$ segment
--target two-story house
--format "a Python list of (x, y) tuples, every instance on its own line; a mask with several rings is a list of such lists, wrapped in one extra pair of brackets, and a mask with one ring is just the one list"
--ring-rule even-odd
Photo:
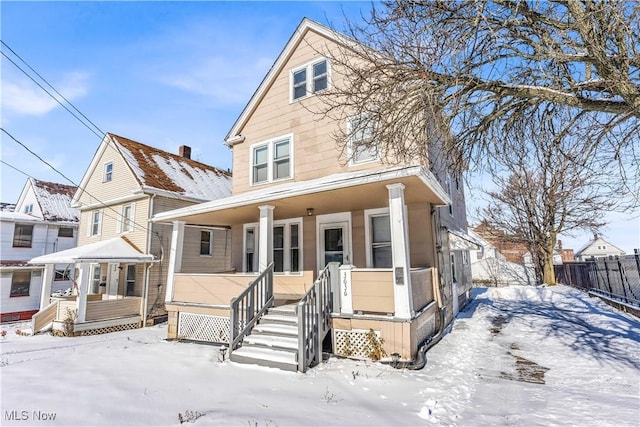
[[(385, 164), (372, 152), (351, 141), (347, 150), (338, 149), (333, 136), (337, 128), (353, 125), (353, 118), (340, 122), (312, 113), (323, 102), (316, 94), (342, 82), (332, 58), (345, 52), (340, 46), (344, 38), (331, 29), (304, 18), (224, 140), (233, 153), (233, 193), (230, 197), (155, 215), (155, 223), (173, 223), (173, 240), (165, 305), (169, 313), (169, 338), (230, 343), (231, 359), (303, 371), (321, 356), (323, 342), (334, 354), (375, 359), (397, 353), (396, 358), (411, 360), (450, 320), (455, 311), (469, 302), (470, 276), (463, 183), (444, 168), (433, 173), (433, 164), (410, 163)], [(188, 264), (189, 257), (180, 252), (187, 228), (195, 225), (227, 228), (231, 236), (231, 274), (197, 274)]]
[(597, 234), (594, 234), (594, 238), (590, 240), (574, 254), (575, 260), (579, 262), (601, 258), (607, 258), (615, 256), (621, 256), (625, 254), (623, 250), (612, 244)]
[[(67, 307), (74, 311), (75, 332), (84, 334), (138, 327), (153, 318), (160, 318), (166, 314), (164, 307), (171, 227), (148, 222), (152, 216), (166, 211), (226, 197), (231, 192), (231, 173), (193, 160), (190, 147), (181, 146), (177, 155), (107, 132), (98, 148), (72, 200), (72, 206), (80, 210), (80, 224), (77, 248), (33, 259), (33, 263), (45, 264), (47, 268), (54, 263), (66, 262), (77, 266), (76, 292), (73, 297), (52, 301), (47, 314), (43, 314), (34, 327), (35, 332), (53, 322), (55, 328), (62, 320), (61, 315)], [(190, 255), (190, 268), (197, 272), (208, 273), (229, 270), (230, 232), (224, 228), (207, 225), (189, 227), (186, 232), (184, 253)], [(45, 267), (45, 283), (43, 295), (43, 309), (47, 304), (49, 273)]]
[[(69, 206), (76, 190), (75, 186), (42, 181), (30, 178), (26, 182), (13, 211), (0, 211), (0, 292), (0, 314), (2, 322), (28, 319), (39, 310), (42, 290), (42, 265), (31, 265), (27, 263), (31, 258), (77, 246), (79, 211)], [(49, 291), (60, 292), (71, 288), (74, 271), (73, 266), (68, 264), (53, 264), (52, 269), (52, 285)]]

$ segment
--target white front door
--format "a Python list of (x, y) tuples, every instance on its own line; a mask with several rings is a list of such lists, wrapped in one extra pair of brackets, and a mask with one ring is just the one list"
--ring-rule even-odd
[(107, 291), (108, 299), (117, 299), (118, 290), (119, 274), (120, 272), (119, 267), (119, 263), (108, 263), (107, 286)]
[(352, 261), (350, 250), (350, 230), (348, 222), (341, 222), (339, 223), (329, 223), (320, 225), (319, 258), (319, 270), (323, 269), (329, 262), (338, 262), (340, 265), (345, 264), (350, 264)]

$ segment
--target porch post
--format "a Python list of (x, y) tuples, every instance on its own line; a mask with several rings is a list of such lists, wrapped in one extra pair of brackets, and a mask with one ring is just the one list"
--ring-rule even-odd
[(182, 254), (184, 238), (185, 222), (183, 221), (173, 221), (173, 229), (171, 238), (171, 242), (167, 275), (167, 284), (165, 296), (165, 302), (170, 302), (173, 300), (174, 286), (175, 281), (174, 277), (175, 273), (181, 272)]
[(43, 279), (41, 293), (40, 305), (39, 310), (41, 310), (48, 306), (50, 302), (51, 289), (53, 277), (55, 269), (55, 264), (45, 264), (43, 275)]
[(401, 183), (386, 185), (389, 192), (389, 204), (392, 259), (394, 274), (395, 317), (406, 319), (411, 319), (414, 313), (410, 271), (409, 243), (408, 234), (408, 221), (404, 199), (404, 190), (405, 186)]
[(354, 265), (344, 264), (339, 267), (339, 302), (340, 300), (339, 312), (343, 314), (353, 314), (352, 287), (352, 272)]
[(273, 216), (274, 206), (268, 205), (259, 206), (260, 213), (259, 228), (259, 272), (263, 272), (273, 260)]
[(90, 264), (84, 263), (79, 263), (78, 288), (78, 294), (76, 298), (77, 308), (77, 312), (76, 323), (86, 322), (87, 298), (89, 283), (89, 278)]

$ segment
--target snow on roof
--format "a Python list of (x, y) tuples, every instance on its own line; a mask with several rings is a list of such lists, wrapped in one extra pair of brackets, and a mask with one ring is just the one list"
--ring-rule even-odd
[(226, 171), (171, 153), (110, 133), (108, 135), (118, 148), (129, 165), (141, 186), (167, 191), (202, 200), (214, 200), (231, 195), (231, 174)]
[(8, 221), (21, 222), (38, 222), (42, 221), (41, 219), (21, 212), (16, 212), (0, 211), (0, 220)]
[(148, 254), (144, 254), (130, 241), (125, 236), (121, 236), (110, 239), (49, 254), (30, 259), (29, 264), (52, 264), (65, 263), (88, 262), (152, 262), (155, 256)]
[(41, 209), (43, 217), (46, 221), (60, 221), (79, 222), (80, 218), (80, 214), (79, 210), (75, 209), (70, 206), (72, 199), (78, 187), (62, 184), (31, 179), (33, 189)]

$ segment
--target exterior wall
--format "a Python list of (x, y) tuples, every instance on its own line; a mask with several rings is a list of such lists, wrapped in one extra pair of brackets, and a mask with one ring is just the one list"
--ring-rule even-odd
[(576, 254), (576, 261), (584, 261), (593, 258), (606, 258), (610, 256), (617, 256), (624, 255), (625, 252), (608, 242), (601, 238), (597, 237), (585, 248)]
[[(227, 230), (222, 230), (187, 226), (185, 229), (183, 250), (182, 255), (182, 271), (192, 273), (212, 273), (228, 271), (229, 269), (231, 257), (231, 232)], [(213, 242), (212, 255), (200, 255), (200, 233), (202, 229), (213, 233)]]
[(32, 185), (28, 183), (31, 181), (27, 179), (27, 184), (25, 187), (24, 199), (16, 205), (14, 212), (26, 213), (25, 208), (32, 205), (32, 210), (29, 214), (40, 219), (44, 219), (44, 216), (39, 203)]
[(29, 292), (29, 296), (19, 296), (11, 297), (10, 293), (13, 273), (16, 269), (1, 268), (0, 273), (0, 299), (1, 321), (7, 321), (20, 320), (26, 318), (35, 311), (40, 308), (40, 298), (42, 287), (42, 267), (38, 268), (20, 268), (21, 271), (31, 271), (31, 278)]
[(395, 311), (394, 288), (393, 281), (393, 271), (390, 269), (369, 269), (365, 270), (352, 270), (352, 304), (354, 312), (393, 314)]

